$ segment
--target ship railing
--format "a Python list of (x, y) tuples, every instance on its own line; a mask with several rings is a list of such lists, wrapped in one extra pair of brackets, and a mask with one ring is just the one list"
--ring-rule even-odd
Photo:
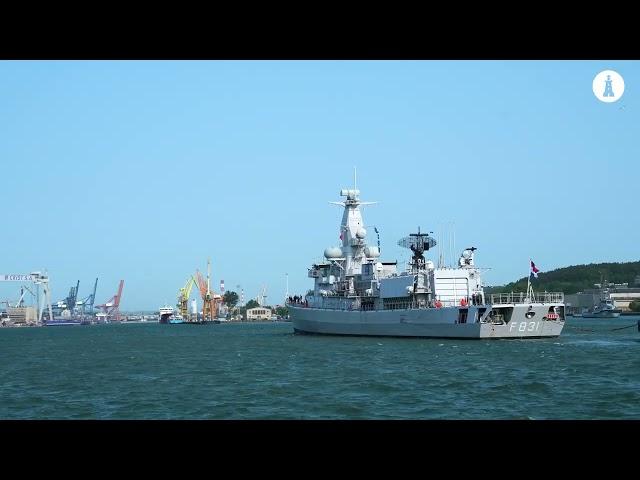
[(529, 295), (523, 292), (509, 292), (511, 293), (490, 294), (491, 304), (511, 304), (534, 303), (564, 303), (564, 292), (540, 292)]
[(383, 304), (384, 310), (391, 310), (408, 309), (415, 308), (415, 303), (410, 300), (399, 300), (387, 301), (385, 300)]

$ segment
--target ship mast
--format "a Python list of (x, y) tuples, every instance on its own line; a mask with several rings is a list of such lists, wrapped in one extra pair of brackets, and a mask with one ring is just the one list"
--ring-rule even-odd
[(366, 231), (359, 206), (376, 204), (378, 202), (361, 202), (359, 198), (360, 191), (355, 189), (342, 189), (339, 195), (347, 198), (342, 202), (329, 202), (332, 204), (343, 206), (344, 210), (340, 230), (340, 237), (342, 241), (341, 251), (345, 260), (344, 271), (345, 275), (352, 275), (360, 273), (364, 257)]

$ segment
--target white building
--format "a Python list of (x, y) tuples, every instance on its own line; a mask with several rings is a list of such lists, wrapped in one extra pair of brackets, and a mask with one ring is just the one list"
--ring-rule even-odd
[(247, 320), (270, 320), (272, 315), (272, 310), (268, 307), (254, 307), (256, 308), (247, 309), (246, 313), (247, 317)]

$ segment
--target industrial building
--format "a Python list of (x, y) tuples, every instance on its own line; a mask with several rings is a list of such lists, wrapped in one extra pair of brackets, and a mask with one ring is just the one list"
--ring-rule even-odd
[(36, 307), (32, 306), (20, 306), (18, 307), (7, 307), (6, 318), (3, 318), (3, 326), (10, 325), (36, 325), (38, 318), (38, 312)]

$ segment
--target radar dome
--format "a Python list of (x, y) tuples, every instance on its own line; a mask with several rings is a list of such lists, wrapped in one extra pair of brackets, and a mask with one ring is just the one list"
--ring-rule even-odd
[(359, 228), (356, 233), (356, 237), (360, 239), (361, 239), (365, 238), (366, 234), (366, 230), (363, 228)]
[(340, 248), (338, 247), (330, 247), (325, 249), (324, 254), (324, 255), (327, 259), (338, 258), (342, 257), (342, 252)]
[(367, 258), (376, 258), (380, 256), (380, 252), (377, 246), (367, 246), (364, 251)]

